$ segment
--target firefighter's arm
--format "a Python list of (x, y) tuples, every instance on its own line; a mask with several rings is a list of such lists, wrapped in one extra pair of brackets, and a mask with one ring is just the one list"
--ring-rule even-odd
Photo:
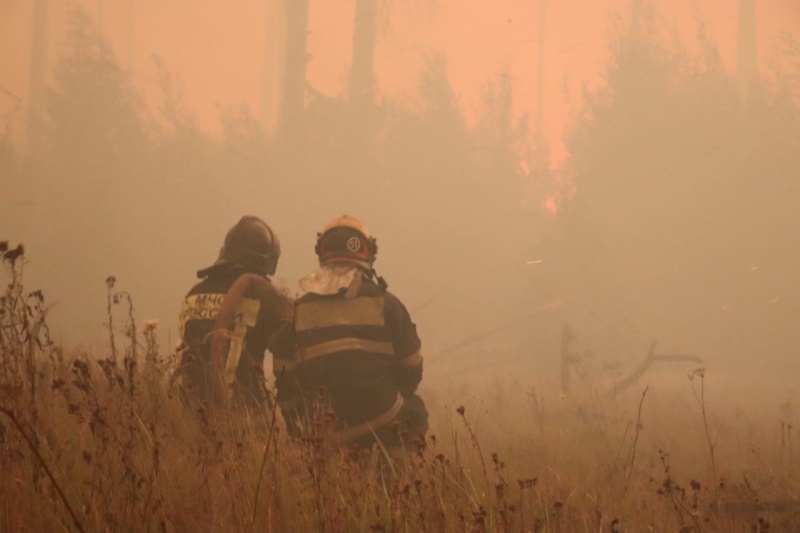
[(423, 361), (420, 349), (411, 354), (401, 359), (399, 367), (397, 371), (398, 381), (400, 392), (404, 395), (410, 395), (414, 393), (422, 379)]
[(423, 361), (421, 350), (421, 342), (417, 334), (416, 327), (404, 305), (395, 297), (387, 297), (386, 315), (387, 323), (391, 331), (393, 348), (397, 363), (395, 374), (398, 386), (402, 394), (409, 395), (414, 393), (422, 379)]
[(291, 374), (294, 369), (296, 362), (295, 353), (297, 350), (297, 344), (295, 341), (294, 330), (291, 322), (287, 322), (276, 332), (269, 338), (269, 350), (272, 354), (272, 374), (275, 378), (275, 385), (278, 389), (279, 395), (282, 388), (286, 388), (287, 377)]
[(288, 323), (270, 338), (270, 350), (273, 356), (273, 372), (277, 394), (276, 399), (290, 436), (297, 437), (301, 436), (302, 392), (295, 377), (296, 359), (295, 355), (297, 350), (292, 323)]

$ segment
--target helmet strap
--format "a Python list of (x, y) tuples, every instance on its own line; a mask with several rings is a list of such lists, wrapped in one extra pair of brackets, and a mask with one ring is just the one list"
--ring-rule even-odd
[(388, 289), (388, 284), (383, 277), (377, 274), (376, 270), (373, 267), (368, 273), (370, 279), (374, 279), (380, 288), (384, 291)]

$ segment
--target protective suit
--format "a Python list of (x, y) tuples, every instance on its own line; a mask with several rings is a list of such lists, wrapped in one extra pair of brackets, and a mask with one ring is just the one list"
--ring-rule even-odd
[(273, 368), (278, 390), (278, 402), (290, 432), (295, 436), (328, 438), (333, 441), (367, 447), (379, 440), (386, 446), (413, 445), (414, 441), (425, 434), (428, 414), (423, 401), (416, 393), (422, 377), (421, 343), (407, 309), (372, 268), (377, 252), (376, 241), (358, 220), (346, 216), (333, 220), (318, 236), (316, 250), (321, 266), (299, 282), (305, 293), (296, 303), (291, 323), (275, 337)]
[[(268, 225), (255, 216), (245, 216), (228, 232), (216, 263), (196, 273), (202, 280), (191, 288), (182, 303), (179, 319), (179, 332), (181, 339), (178, 367), (176, 373), (182, 398), (186, 401), (197, 400), (206, 401), (211, 400), (217, 384), (224, 401), (243, 402), (251, 407), (264, 405), (265, 397), (263, 364), (270, 338), (284, 325), (291, 315), (292, 301), (271, 283), (269, 276), (274, 274), (280, 254), (280, 245), (277, 237)], [(213, 365), (215, 345), (219, 354), (219, 366)], [(226, 320), (220, 323), (223, 314)]]

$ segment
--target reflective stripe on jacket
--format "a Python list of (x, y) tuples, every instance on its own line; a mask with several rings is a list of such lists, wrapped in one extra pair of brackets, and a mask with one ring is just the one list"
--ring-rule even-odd
[(350, 298), (339, 295), (325, 296), (309, 294), (297, 301), (294, 322), (295, 350), (290, 358), (274, 358), (274, 371), (282, 383), (291, 382), (296, 393), (281, 405), (283, 411), (301, 425), (313, 427), (311, 417), (321, 412), (322, 405), (332, 408), (337, 417), (336, 432), (329, 436), (336, 440), (346, 440), (363, 435), (390, 423), (403, 406), (403, 400), (395, 374), (401, 363), (394, 350), (391, 331), (387, 324), (385, 311), (386, 299), (383, 293), (369, 293)]

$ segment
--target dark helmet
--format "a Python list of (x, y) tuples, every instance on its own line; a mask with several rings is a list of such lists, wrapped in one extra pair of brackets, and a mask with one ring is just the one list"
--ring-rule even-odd
[(366, 270), (371, 270), (376, 257), (378, 248), (376, 240), (363, 223), (352, 217), (345, 215), (330, 221), (317, 236), (315, 251), (318, 256), (320, 265), (326, 265), (334, 263), (352, 263)]
[(278, 237), (267, 224), (257, 217), (246, 214), (228, 231), (216, 262), (212, 265), (197, 272), (198, 277), (206, 277), (215, 270), (227, 266), (239, 266), (266, 276), (274, 275), (280, 255), (280, 243)]

